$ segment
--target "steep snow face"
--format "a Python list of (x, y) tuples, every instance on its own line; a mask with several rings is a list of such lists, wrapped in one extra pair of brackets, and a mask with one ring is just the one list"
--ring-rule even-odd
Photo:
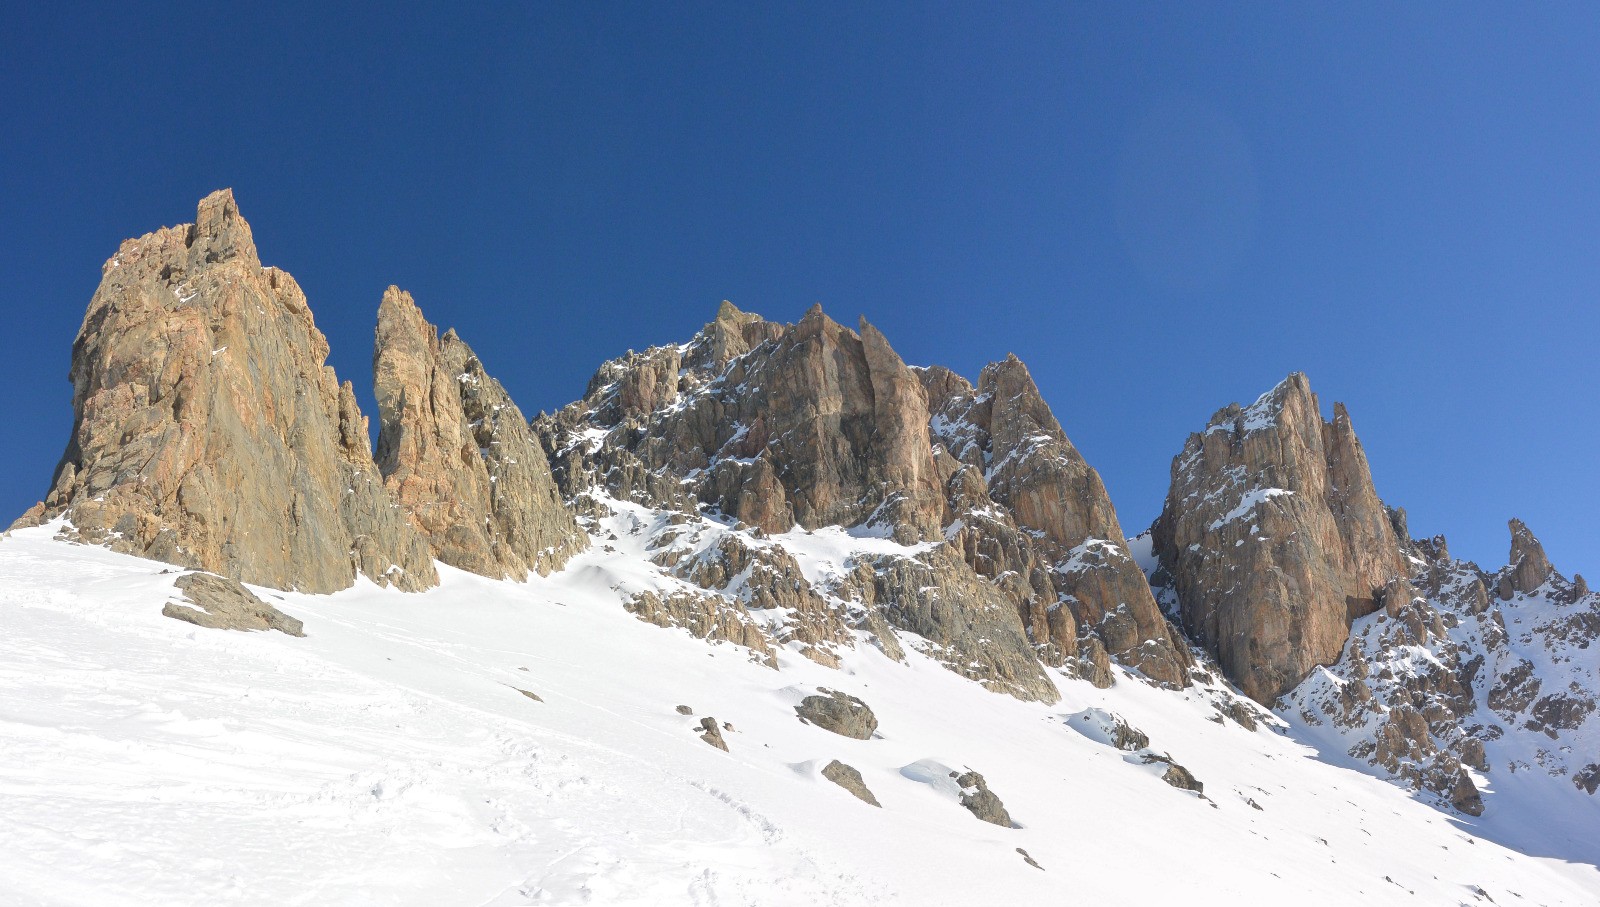
[[(16, 532), (0, 541), (0, 902), (20, 904), (801, 904), (1150, 903), (1595, 904), (1600, 892), (1594, 868), (1512, 851), (1477, 836), (1479, 821), (1451, 819), (1378, 780), (1321, 763), (1264, 714), (1255, 732), (1218, 713), (1214, 689), (1160, 690), (1121, 668), (1110, 690), (1052, 673), (1059, 703), (1026, 702), (971, 684), (909, 644), (900, 662), (870, 644), (839, 648), (836, 670), (781, 645), (764, 664), (749, 649), (649, 626), (625, 612), (630, 595), (663, 582), (646, 532), (624, 512), (598, 521), (593, 546), (556, 574), (517, 585), (440, 567), (440, 587), (410, 596), (365, 583), (328, 597), (256, 590), (305, 625), (306, 637), (208, 630), (160, 616), (177, 574), (159, 563), (51, 540), (54, 526)], [(871, 740), (849, 739), (797, 720), (792, 704), (822, 685), (865, 700), (881, 723)], [(1120, 721), (1203, 783), (1203, 793), (1163, 783), (1158, 768), (1115, 744)], [(824, 533), (795, 546), (801, 570), (820, 581), (856, 539)], [(962, 804), (973, 788), (955, 773), (979, 772), (1016, 827), (981, 822)], [(821, 774), (835, 760), (855, 768), (882, 808), (874, 808)], [(701, 741), (704, 718), (720, 730), (727, 752)]]
[(1600, 780), (1600, 721), (1594, 717), (1600, 686), (1600, 597), (1541, 564), (1546, 577), (1521, 583), (1529, 591), (1516, 591), (1519, 560), (1493, 575), (1449, 556), (1440, 538), (1412, 546), (1410, 584), (1395, 586), (1384, 610), (1357, 621), (1339, 663), (1319, 670), (1286, 698), (1281, 713), (1331, 760), (1348, 762), (1413, 788), (1443, 808), (1481, 814), (1484, 833), (1517, 848), (1589, 863), (1600, 860), (1593, 830), (1600, 825), (1600, 802), (1593, 796)]

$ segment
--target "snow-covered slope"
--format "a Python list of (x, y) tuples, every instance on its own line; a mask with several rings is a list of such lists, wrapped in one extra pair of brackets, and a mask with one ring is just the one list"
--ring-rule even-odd
[[(53, 526), (16, 532), (0, 541), (0, 899), (7, 904), (997, 904), (1001, 903), (1592, 904), (1600, 900), (1600, 876), (1593, 867), (1510, 851), (1376, 778), (1321, 762), (1267, 719), (1253, 733), (1218, 714), (1211, 689), (1159, 690), (1120, 668), (1110, 690), (1050, 672), (1062, 698), (1050, 706), (988, 691), (909, 647), (903, 664), (868, 644), (837, 648), (837, 670), (780, 646), (771, 669), (742, 648), (643, 623), (622, 607), (631, 594), (669, 582), (650, 558), (659, 518), (620, 506), (598, 524), (594, 546), (555, 575), (521, 584), (491, 581), (442, 566), (440, 588), (406, 595), (367, 584), (328, 596), (257, 591), (305, 624), (306, 638), (202, 629), (160, 615), (178, 572), (155, 562), (52, 540)], [(792, 706), (823, 685), (862, 698), (880, 721), (874, 738), (856, 741), (798, 721)], [(1113, 714), (1204, 783), (1204, 797), (1161, 782), (1164, 767), (1117, 748)], [(1019, 828), (978, 822), (940, 769), (980, 772)], [(848, 536), (796, 533), (793, 555), (818, 576), (850, 553)], [(883, 807), (872, 808), (819, 774), (835, 758), (855, 767)], [(726, 753), (698, 739), (701, 717), (725, 723)]]

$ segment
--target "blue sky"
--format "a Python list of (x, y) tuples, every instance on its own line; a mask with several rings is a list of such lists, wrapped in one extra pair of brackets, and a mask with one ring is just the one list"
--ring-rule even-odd
[(574, 399), (603, 358), (691, 336), (723, 300), (790, 322), (815, 301), (847, 325), (865, 313), (912, 363), (944, 363), (969, 376), (1009, 351), (1025, 359), (1073, 440), (1103, 475), (1129, 532), (1159, 512), (1172, 456), (1225, 403), (1251, 400), (1293, 370), (1306, 371), (1324, 403), (1347, 402), (1385, 499), (1410, 510), (1414, 534), (1446, 533), (1455, 552), (1497, 567), (1506, 557), (1508, 516), (1525, 518), (1563, 571), (1600, 571), (1595, 342), (1600, 316), (1600, 7), (1592, 4), (841, 4), (471, 5), (452, 11), (212, 4), (91, 7), (14, 3), (0, 36), (0, 360), (7, 388), (0, 455), (0, 510), (16, 514), (42, 495), (70, 428), (69, 348), (104, 261), (123, 238), (192, 219), (195, 201), (214, 188), (233, 186), (265, 260), (296, 275), (333, 347), (332, 365), (368, 396), (374, 311), (388, 283), (410, 289), (433, 322), (456, 326), (529, 414)]

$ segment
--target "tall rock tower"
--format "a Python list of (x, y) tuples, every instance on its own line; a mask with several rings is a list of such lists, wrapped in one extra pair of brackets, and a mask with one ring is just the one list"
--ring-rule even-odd
[(1337, 661), (1354, 618), (1374, 611), (1388, 586), (1405, 575), (1399, 541), (1373, 485), (1367, 461), (1344, 407), (1336, 404), (1332, 422), (1324, 422), (1304, 374), (1295, 373), (1247, 408), (1233, 404), (1214, 414), (1204, 432), (1192, 435), (1173, 462), (1171, 487), (1154, 532), (1156, 553), (1175, 585), (1186, 630), (1216, 656), (1225, 672), (1251, 697), (1266, 704), (1295, 686), (1315, 667)]
[(324, 364), (329, 351), (299, 287), (285, 271), (261, 266), (251, 232), (228, 189), (201, 200), (195, 224), (168, 228), (125, 242), (108, 262), (74, 345), (71, 369), (74, 415), (72, 434), (47, 498), (18, 520), (24, 526), (66, 516), (70, 535), (115, 549), (278, 588), (327, 593), (352, 585), (357, 574), (409, 591), (438, 582), (428, 548), (384, 488), (352, 388)]

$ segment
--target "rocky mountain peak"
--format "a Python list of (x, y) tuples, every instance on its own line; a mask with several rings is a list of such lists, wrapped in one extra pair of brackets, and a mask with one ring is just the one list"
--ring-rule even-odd
[(919, 372), (929, 400), (931, 434), (946, 458), (953, 521), (952, 543), (962, 548), (972, 569), (1008, 587), (1032, 638), (1048, 661), (1076, 660), (1073, 669), (1090, 673), (1110, 655), (1159, 682), (1175, 686), (1187, 684), (1188, 653), (1176, 633), (1170, 631), (1137, 564), (1131, 556), (1104, 485), (1069, 440), (1039, 392), (1026, 366), (1013, 355), (984, 367), (976, 388), (947, 369), (932, 366)]
[(419, 590), (437, 582), (431, 558), (381, 485), (353, 389), (325, 365), (328, 343), (316, 328), (302, 291), (287, 272), (259, 265), (252, 232), (226, 189), (200, 201), (195, 224), (165, 229), (125, 242), (106, 266), (73, 348), (74, 427), (50, 494), (18, 522), (28, 524), (66, 516), (66, 535), (256, 584), (325, 593), (348, 586), (359, 572), (380, 583)]
[(208, 263), (214, 263), (238, 256), (242, 257), (247, 265), (259, 267), (259, 262), (251, 228), (241, 215), (231, 189), (224, 189), (211, 193), (199, 202), (196, 221), (189, 229), (186, 241), (193, 255)]
[(1251, 696), (1266, 704), (1299, 683), (1315, 666), (1334, 663), (1343, 647), (1351, 620), (1375, 609), (1387, 586), (1406, 572), (1392, 522), (1374, 489), (1367, 461), (1344, 406), (1336, 406), (1334, 420), (1325, 423), (1305, 375), (1296, 372), (1248, 406), (1230, 405), (1215, 413), (1204, 431), (1191, 436), (1173, 463), (1171, 489), (1154, 530), (1155, 551), (1174, 584), (1186, 630), (1217, 656), (1225, 672)]

